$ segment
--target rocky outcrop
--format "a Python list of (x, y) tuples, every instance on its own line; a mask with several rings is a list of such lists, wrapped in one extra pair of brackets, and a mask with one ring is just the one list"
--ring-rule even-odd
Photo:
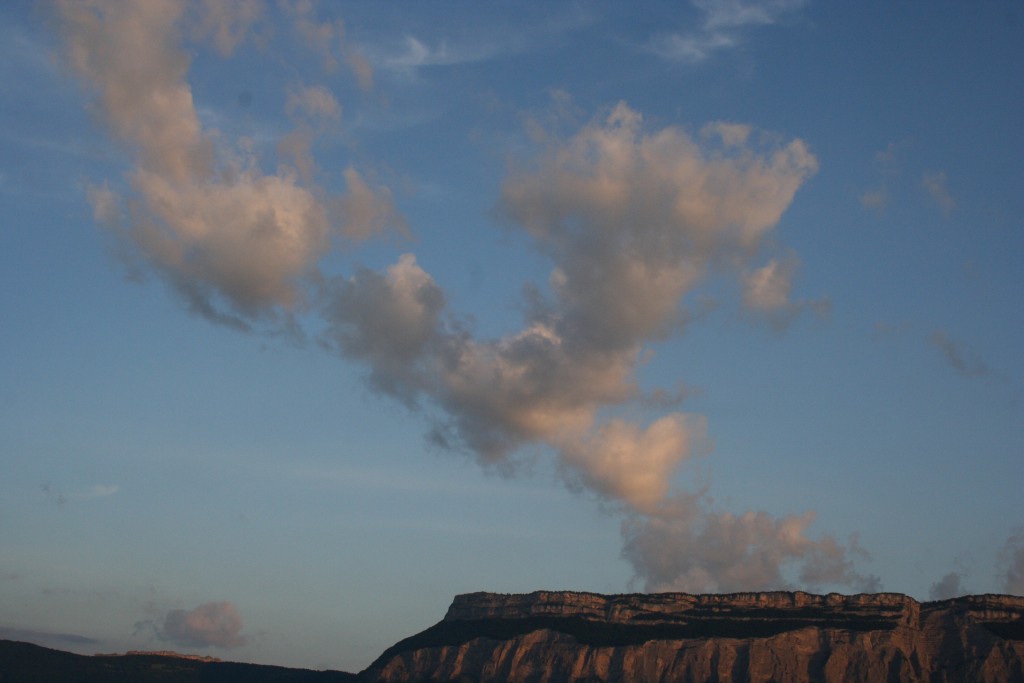
[(1019, 683), (1024, 681), (1024, 598), (998, 595), (968, 596), (944, 601), (920, 603), (902, 594), (816, 595), (800, 592), (743, 593), (724, 595), (654, 594), (606, 595), (544, 591), (521, 595), (478, 593), (457, 596), (442, 622), (389, 648), (360, 676), (365, 680), (391, 683), (461, 681), (543, 683), (586, 681), (765, 683), (829, 682), (942, 683)]

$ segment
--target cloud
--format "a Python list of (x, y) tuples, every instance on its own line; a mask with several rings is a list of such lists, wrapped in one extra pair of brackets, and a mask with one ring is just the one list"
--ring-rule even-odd
[(303, 116), (313, 120), (320, 120), (335, 121), (340, 120), (341, 114), (341, 106), (330, 91), (325, 86), (307, 86), (294, 89), (289, 93), (285, 107), (286, 112), (292, 116)]
[(624, 547), (623, 555), (632, 565), (636, 576), (648, 591), (724, 592), (789, 589), (793, 584), (785, 576), (784, 570), (795, 569), (801, 584), (813, 588), (836, 584), (858, 587), (877, 587), (877, 579), (855, 573), (850, 555), (860, 551), (855, 542), (844, 546), (828, 535), (813, 540), (805, 533), (814, 520), (813, 512), (776, 518), (763, 511), (748, 511), (740, 515), (707, 510), (703, 495), (676, 495), (653, 514), (629, 516), (623, 524)]
[(202, 0), (199, 22), (196, 32), (201, 36), (209, 37), (222, 57), (230, 55), (251, 31), (253, 26), (261, 17), (265, 9), (263, 0), (233, 0), (229, 3), (218, 0)]
[(0, 626), (0, 639), (7, 640), (29, 642), (50, 647), (78, 647), (96, 645), (102, 642), (96, 639), (78, 634), (58, 633)]
[(945, 172), (925, 172), (922, 178), (921, 185), (940, 208), (944, 216), (948, 217), (954, 208), (956, 204), (949, 192), (947, 185), (948, 180)]
[(907, 140), (889, 143), (884, 150), (875, 152), (874, 157), (875, 164), (881, 175), (879, 186), (875, 189), (864, 192), (860, 197), (860, 201), (863, 207), (881, 213), (888, 207), (893, 183), (901, 175), (901, 158), (911, 143)]
[(948, 573), (938, 581), (932, 584), (929, 590), (929, 600), (944, 600), (957, 597), (968, 594), (970, 591), (963, 585), (964, 573), (953, 571)]
[[(817, 160), (805, 144), (725, 121), (708, 125), (696, 137), (675, 126), (650, 129), (639, 112), (622, 103), (571, 131), (548, 131), (503, 181), (498, 211), (513, 228), (524, 230), (552, 266), (546, 285), (532, 285), (520, 328), (496, 338), (478, 338), (450, 307), (443, 289), (410, 253), (382, 272), (357, 267), (350, 276), (324, 273), (320, 265), (341, 237), (354, 243), (389, 229), (405, 229), (388, 190), (352, 167), (343, 171), (348, 193), (334, 198), (313, 183), (312, 123), (338, 120), (341, 107), (325, 88), (294, 88), (283, 106), (300, 123), (296, 134), (282, 140), (277, 172), (267, 174), (244, 141), (231, 144), (201, 126), (186, 78), (189, 58), (180, 41), (181, 2), (65, 2), (59, 4), (70, 66), (98, 92), (101, 111), (114, 134), (135, 155), (127, 192), (100, 185), (89, 192), (95, 216), (129, 247), (137, 264), (161, 274), (196, 314), (246, 330), (258, 323), (292, 326), (297, 312), (320, 314), (323, 344), (366, 367), (369, 386), (427, 415), (433, 444), (470, 453), (485, 467), (511, 471), (527, 448), (550, 454), (570, 487), (585, 489), (627, 515), (627, 555), (648, 586), (715, 586), (728, 590), (784, 584), (782, 569), (793, 564), (806, 584), (855, 582), (848, 556), (856, 548), (805, 534), (813, 514), (775, 518), (763, 512), (719, 513), (676, 492), (674, 478), (681, 467), (704, 449), (705, 419), (677, 411), (648, 420), (626, 420), (615, 409), (645, 403), (636, 382), (637, 367), (654, 353), (649, 345), (680, 331), (688, 317), (683, 301), (714, 273), (735, 276), (745, 284), (745, 305), (763, 312), (793, 311), (790, 258), (752, 266), (768, 249), (767, 239), (803, 183), (817, 171)], [(208, 603), (190, 612), (172, 611), (157, 633), (182, 644), (231, 646), (240, 642), (241, 620), (230, 603)], [(773, 21), (790, 2), (764, 5), (704, 3), (706, 31), (726, 33)], [(326, 50), (341, 38), (341, 23), (316, 23), (306, 2), (289, 5), (298, 31)]]
[(789, 257), (782, 260), (772, 259), (765, 265), (747, 273), (742, 277), (743, 291), (743, 302), (746, 309), (752, 313), (763, 317), (776, 327), (784, 327), (804, 310), (811, 310), (825, 316), (831, 307), (827, 299), (791, 301), (790, 296), (793, 277), (800, 262), (794, 257)]
[(243, 626), (241, 617), (233, 604), (226, 601), (205, 603), (189, 611), (177, 609), (167, 613), (161, 626), (156, 629), (159, 638), (181, 646), (204, 648), (208, 647), (233, 648), (244, 644), (247, 638), (241, 634)]
[(773, 25), (802, 8), (806, 0), (691, 0), (691, 4), (703, 14), (701, 26), (698, 30), (685, 33), (676, 33), (660, 36), (652, 40), (649, 45), (650, 50), (667, 59), (689, 63), (698, 63), (706, 60), (717, 52), (740, 45), (748, 31), (756, 27)]
[[(90, 195), (96, 218), (118, 237), (130, 258), (155, 270), (184, 298), (191, 310), (217, 322), (245, 329), (255, 321), (287, 322), (295, 312), (306, 309), (309, 283), (319, 277), (317, 262), (328, 252), (333, 235), (364, 237), (388, 222), (378, 217), (395, 215), (388, 193), (369, 190), (357, 175), (347, 175), (355, 190), (350, 202), (373, 209), (356, 213), (361, 223), (337, 226), (330, 223), (326, 192), (310, 184), (312, 160), (303, 155), (301, 135), (284, 145), (299, 169), (282, 163), (274, 174), (263, 173), (253, 151), (242, 141), (234, 145), (202, 129), (186, 77), (189, 57), (181, 45), (180, 27), (185, 4), (172, 0), (157, 2), (59, 2), (58, 7), (63, 26), (69, 66), (97, 91), (101, 109), (114, 135), (133, 152), (137, 166), (127, 175), (131, 193), (126, 196), (106, 185), (92, 188)], [(325, 89), (307, 88), (294, 91), (285, 106), (298, 115), (329, 119), (340, 115), (340, 106)]]
[(119, 486), (107, 484), (99, 484), (83, 490), (66, 493), (53, 487), (48, 482), (40, 487), (42, 491), (58, 505), (63, 505), (71, 501), (80, 502), (107, 497), (113, 495), (119, 491)]
[(1001, 552), (1000, 563), (1003, 568), (1001, 572), (1002, 588), (1006, 593), (1024, 596), (1024, 526), (1014, 531), (1006, 542)]
[(866, 208), (878, 211), (883, 211), (886, 207), (889, 200), (887, 191), (884, 187), (880, 189), (866, 192), (862, 194), (860, 200), (862, 205)]
[(281, 2), (283, 9), (292, 20), (293, 28), (300, 38), (303, 45), (321, 57), (324, 70), (329, 73), (337, 70), (339, 66), (338, 55), (355, 76), (360, 89), (369, 90), (373, 88), (374, 75), (371, 63), (358, 49), (345, 43), (344, 39), (345, 31), (344, 22), (340, 19), (329, 21), (317, 21), (315, 7), (310, 0), (296, 0), (292, 2)]
[[(699, 140), (674, 127), (647, 132), (639, 113), (622, 103), (568, 137), (544, 136), (539, 153), (505, 180), (500, 208), (510, 222), (528, 232), (553, 264), (546, 292), (534, 289), (521, 330), (493, 340), (476, 340), (465, 326), (453, 321), (442, 290), (408, 253), (382, 275), (367, 271), (332, 282), (327, 341), (344, 355), (369, 363), (371, 385), (413, 406), (425, 398), (442, 410), (433, 414), (435, 444), (473, 452), (484, 466), (510, 467), (522, 447), (538, 443), (552, 449), (566, 481), (617, 505), (627, 514), (625, 554), (649, 589), (738, 590), (788, 586), (782, 570), (795, 564), (805, 585), (871, 583), (853, 571), (850, 555), (855, 549), (826, 536), (814, 539), (805, 534), (814, 514), (775, 518), (761, 511), (735, 515), (706, 511), (701, 501), (673, 492), (673, 477), (681, 466), (704, 448), (706, 424), (701, 416), (673, 412), (646, 424), (598, 416), (605, 409), (639, 399), (634, 375), (647, 343), (675, 332), (683, 318), (681, 303), (716, 268), (744, 277), (746, 265), (818, 163), (800, 140), (757, 148), (747, 127), (723, 124), (709, 127)], [(772, 311), (789, 306), (789, 266), (775, 261), (749, 294), (747, 304)]]
[[(672, 126), (647, 134), (639, 113), (620, 103), (606, 117), (590, 122), (565, 140), (549, 137), (535, 159), (506, 179), (500, 208), (510, 221), (526, 230), (553, 263), (547, 295), (538, 291), (520, 331), (492, 340), (477, 340), (445, 312), (442, 292), (408, 254), (384, 276), (365, 272), (332, 283), (328, 341), (346, 355), (369, 362), (371, 383), (411, 405), (422, 394), (443, 408), (435, 420), (435, 442), (475, 453), (484, 464), (507, 464), (514, 451), (527, 444), (540, 443), (554, 448), (565, 470), (600, 494), (648, 505), (663, 494), (674, 467), (686, 459), (684, 427), (693, 421), (679, 413), (646, 426), (598, 422), (597, 411), (638, 398), (634, 375), (644, 343), (669, 335), (682, 320), (681, 301), (717, 263), (744, 263), (779, 219), (799, 186), (817, 169), (817, 162), (800, 140), (759, 150), (725, 127), (701, 143)], [(658, 465), (653, 476), (627, 477), (642, 447)], [(614, 448), (599, 447), (603, 436), (616, 444)]]
[(973, 352), (954, 340), (950, 339), (944, 331), (936, 330), (929, 337), (929, 342), (938, 349), (951, 367), (961, 374), (972, 377), (977, 377), (989, 375), (993, 372), (986, 363)]

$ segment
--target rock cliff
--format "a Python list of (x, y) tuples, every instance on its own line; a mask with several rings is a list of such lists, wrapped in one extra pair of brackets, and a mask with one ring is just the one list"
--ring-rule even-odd
[(589, 593), (544, 591), (521, 595), (478, 593), (457, 596), (442, 622), (389, 648), (360, 676), (364, 680), (384, 682), (457, 681), (544, 683), (587, 681), (765, 683), (832, 682), (937, 683), (1024, 683), (1024, 598), (1001, 595), (971, 596), (923, 604), (901, 594), (817, 595), (800, 592), (743, 593), (724, 595), (655, 594), (603, 595)]

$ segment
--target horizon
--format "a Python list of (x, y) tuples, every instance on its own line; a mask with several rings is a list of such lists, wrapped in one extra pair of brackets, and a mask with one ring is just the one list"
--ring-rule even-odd
[(838, 5), (806, 0), (611, 3), (431, 4), (162, 0), (142, 3), (57, 1), (0, 5), (3, 86), (0, 193), (6, 211), (0, 238), (0, 463), (0, 633), (34, 634), (36, 644), (74, 652), (196, 648), (189, 655), (301, 668), (359, 672), (390, 645), (435, 623), (460, 593), (524, 594), (552, 585), (583, 593), (894, 593), (925, 602), (967, 595), (1024, 595), (1023, 309), (1024, 185), (1024, 12), (1016, 2)]

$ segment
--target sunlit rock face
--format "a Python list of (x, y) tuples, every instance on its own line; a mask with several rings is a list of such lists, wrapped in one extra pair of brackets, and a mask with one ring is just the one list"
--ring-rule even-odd
[(1024, 598), (998, 595), (968, 596), (945, 601), (921, 603), (901, 594), (815, 595), (799, 592), (742, 593), (725, 595), (652, 594), (606, 595), (569, 592), (537, 592), (525, 595), (478, 593), (457, 596), (442, 622), (391, 647), (361, 675), (366, 681), (459, 681), (543, 683), (613, 681), (755, 683), (838, 682), (1007, 683), (1024, 681)]

